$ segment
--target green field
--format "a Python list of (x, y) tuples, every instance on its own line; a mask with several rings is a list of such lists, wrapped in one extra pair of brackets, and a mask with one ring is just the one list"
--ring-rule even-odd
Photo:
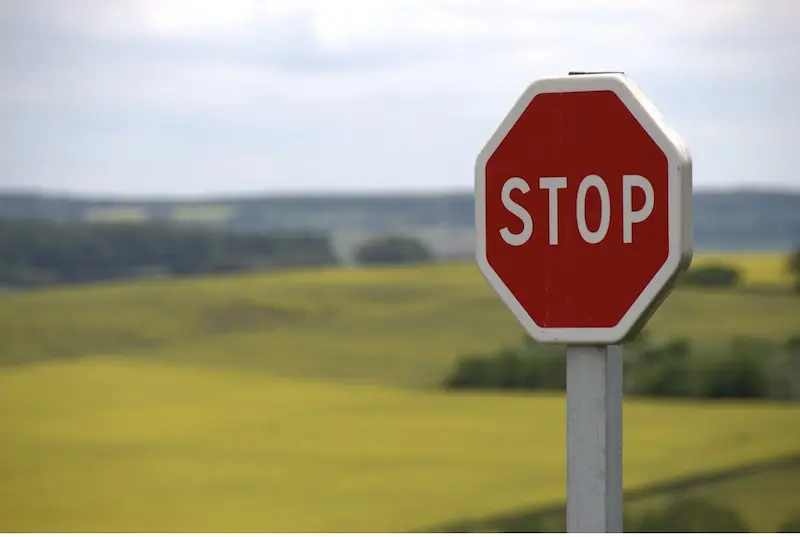
[[(790, 513), (797, 513), (800, 507), (800, 461), (795, 460), (794, 464), (782, 464), (775, 468), (760, 470), (747, 474), (704, 484), (699, 484), (691, 487), (691, 496), (704, 498), (736, 509), (755, 531), (772, 532), (777, 529), (777, 522), (787, 519)], [(628, 503), (628, 508), (635, 512), (656, 508), (670, 500), (675, 495), (672, 493), (651, 495)]]
[[(626, 518), (633, 521), (645, 514), (665, 508), (678, 497), (706, 500), (723, 507), (734, 509), (751, 531), (762, 532), (773, 532), (782, 524), (797, 513), (800, 490), (800, 452), (791, 456), (720, 471), (703, 471), (686, 479), (665, 482), (642, 489), (627, 490), (625, 494), (624, 507)], [(488, 517), (461, 520), (454, 524), (435, 527), (433, 531), (454, 532), (518, 532), (524, 528), (533, 528), (556, 533), (565, 531), (565, 509), (563, 501), (554, 506), (536, 507), (496, 514)]]
[[(0, 531), (321, 531), (399, 531), (428, 528), (556, 502), (564, 497), (564, 401), (562, 396), (452, 395), (431, 390), (461, 353), (487, 351), (519, 341), (521, 330), (471, 264), (382, 269), (319, 270), (198, 279), (141, 281), (3, 295), (0, 307)], [(727, 470), (800, 452), (800, 405), (769, 403), (674, 403), (628, 400), (625, 409), (625, 487), (631, 490), (715, 470)], [(745, 270), (745, 288), (733, 291), (680, 288), (665, 303), (648, 327), (654, 337), (687, 336), (702, 344), (723, 343), (736, 334), (782, 340), (800, 331), (800, 297), (789, 292), (777, 257), (742, 256), (725, 258)], [(758, 531), (773, 531), (778, 518), (800, 507), (786, 500), (786, 491), (798, 490), (798, 472), (785, 472), (709, 494), (741, 503)], [(757, 485), (762, 503), (742, 500)], [(766, 285), (787, 291), (758, 291)]]
[[(5, 296), (0, 305), (0, 325), (6, 337), (0, 339), (0, 364), (101, 353), (127, 354), (165, 362), (190, 362), (224, 366), (251, 367), (279, 375), (328, 378), (407, 386), (435, 385), (462, 353), (495, 351), (498, 347), (518, 342), (523, 332), (471, 263), (408, 268), (316, 270), (231, 277), (120, 283)], [(657, 337), (683, 336), (704, 344), (724, 342), (734, 335), (782, 340), (800, 331), (800, 297), (793, 293), (680, 289), (671, 295), (647, 327)], [(752, 258), (744, 257), (745, 268)]]

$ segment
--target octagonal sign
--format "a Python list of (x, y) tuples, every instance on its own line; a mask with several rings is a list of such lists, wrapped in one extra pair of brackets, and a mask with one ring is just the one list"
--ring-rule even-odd
[(477, 262), (485, 278), (533, 338), (545, 342), (610, 344), (620, 342), (636, 334), (666, 296), (675, 280), (689, 265), (692, 255), (691, 204), (692, 166), (689, 149), (635, 84), (627, 76), (602, 74), (547, 78), (531, 83), (477, 157), (475, 174), (476, 202)]

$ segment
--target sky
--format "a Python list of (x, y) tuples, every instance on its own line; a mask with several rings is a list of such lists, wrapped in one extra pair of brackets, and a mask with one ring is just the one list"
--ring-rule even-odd
[(539, 77), (594, 70), (624, 71), (635, 80), (687, 142), (693, 155), (695, 188), (800, 188), (796, 127), (800, 124), (800, 7), (792, 0), (163, 0), (0, 0), (0, 188), (86, 195), (151, 196), (198, 196), (282, 192), (472, 190), (474, 161), (481, 148), (527, 85)]

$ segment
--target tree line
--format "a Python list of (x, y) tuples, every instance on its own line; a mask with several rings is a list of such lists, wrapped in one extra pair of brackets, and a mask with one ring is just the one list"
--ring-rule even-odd
[[(281, 231), (263, 232), (226, 230), (222, 228), (189, 226), (160, 220), (122, 223), (9, 218), (0, 216), (0, 286), (19, 288), (35, 286), (126, 278), (144, 275), (182, 275), (215, 273), (274, 267), (307, 267), (339, 264), (329, 234), (316, 231)], [(435, 256), (430, 247), (418, 237), (389, 234), (370, 237), (356, 246), (353, 257), (361, 265), (417, 263), (434, 261)], [(713, 265), (693, 269), (681, 279), (686, 285), (731, 287), (739, 284), (740, 276), (736, 269), (722, 265)], [(797, 278), (796, 290), (800, 292), (800, 249), (790, 255), (789, 268)]]
[[(800, 400), (800, 334), (780, 344), (754, 339), (737, 338), (719, 349), (695, 349), (688, 341), (676, 339), (661, 343), (652, 343), (644, 332), (637, 340), (626, 346), (623, 356), (624, 365), (623, 374), (624, 392), (631, 395), (658, 397), (679, 397), (705, 399), (765, 399)], [(560, 391), (566, 389), (566, 364), (563, 346), (538, 344), (526, 335), (519, 345), (507, 347), (488, 355), (465, 356), (458, 360), (454, 368), (443, 381), (443, 387), (448, 390), (549, 390)]]
[[(184, 208), (204, 208), (225, 207), (230, 214), (218, 223), (234, 231), (265, 231), (313, 227), (333, 232), (363, 230), (384, 234), (396, 234), (408, 229), (437, 229), (468, 230), (474, 228), (474, 195), (470, 192), (423, 196), (390, 194), (377, 196), (273, 196), (237, 198), (221, 197), (202, 202), (155, 200), (86, 199), (8, 192), (0, 194), (0, 214), (18, 218), (51, 218), (61, 220), (82, 220), (95, 211), (130, 209), (139, 210), (146, 219), (169, 219)], [(694, 241), (698, 249), (722, 250), (787, 249), (800, 238), (800, 195), (792, 192), (751, 192), (695, 192), (693, 197)]]
[(338, 264), (328, 236), (314, 232), (234, 233), (220, 230), (187, 227), (163, 222), (119, 223), (61, 222), (35, 219), (14, 219), (0, 218), (0, 285), (15, 288), (127, 278), (145, 275), (185, 275), (230, 272), (261, 268), (324, 266)]
[[(221, 228), (184, 225), (163, 220), (139, 222), (109, 222), (67, 221), (27, 218), (0, 217), (0, 287), (16, 289), (58, 284), (80, 283), (157, 275), (198, 275), (270, 268), (293, 268), (336, 265), (340, 263), (328, 234), (316, 231), (232, 231)], [(363, 265), (415, 263), (434, 260), (432, 253), (422, 241), (414, 237), (392, 236), (375, 236), (365, 240), (356, 247), (354, 254), (356, 262)]]
[[(741, 283), (742, 279), (742, 273), (736, 268), (723, 263), (717, 262), (718, 263), (709, 264), (691, 269), (684, 274), (679, 281), (681, 284), (696, 287), (735, 287)], [(794, 291), (800, 293), (800, 247), (789, 254), (787, 261), (786, 268), (794, 280)]]

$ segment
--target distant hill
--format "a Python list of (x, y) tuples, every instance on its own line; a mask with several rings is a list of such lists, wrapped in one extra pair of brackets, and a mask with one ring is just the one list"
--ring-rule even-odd
[[(322, 230), (331, 233), (339, 251), (347, 256), (352, 244), (370, 235), (394, 233), (412, 234), (424, 238), (440, 256), (455, 258), (472, 255), (474, 198), (470, 192), (446, 194), (273, 196), (195, 200), (109, 199), (16, 193), (0, 194), (0, 216), (45, 218), (61, 221), (85, 220), (98, 221), (127, 221), (166, 220), (206, 226), (221, 227), (235, 231)], [(800, 244), (800, 193), (747, 191), (701, 192), (694, 195), (694, 236), (697, 250), (741, 251), (746, 250), (786, 250)]]

